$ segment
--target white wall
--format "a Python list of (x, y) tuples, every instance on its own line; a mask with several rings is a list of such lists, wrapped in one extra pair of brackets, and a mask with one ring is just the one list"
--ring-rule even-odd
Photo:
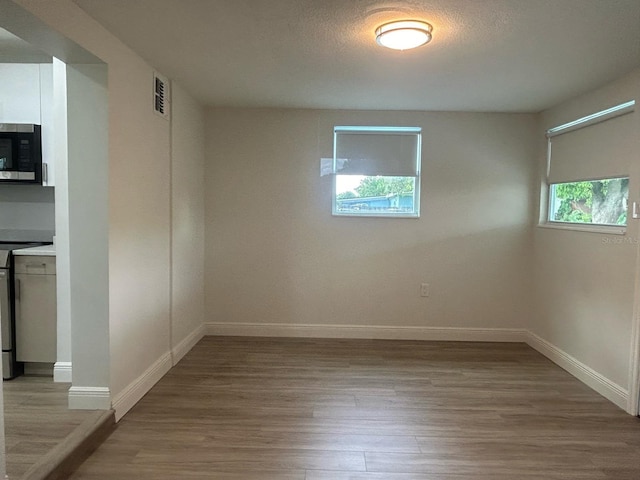
[[(67, 253), (70, 269), (69, 282), (71, 329), (72, 385), (69, 392), (69, 408), (109, 408), (111, 399), (108, 391), (110, 374), (109, 336), (109, 292), (110, 284), (108, 231), (109, 161), (107, 150), (108, 135), (107, 82), (107, 66), (99, 65), (71, 65), (66, 69), (67, 85), (67, 138), (68, 164), (67, 168), (68, 196), (67, 201), (61, 203), (68, 205), (68, 251), (60, 250), (61, 262), (65, 263)], [(56, 282), (61, 285), (62, 278)]]
[[(109, 54), (110, 162), (109, 244), (110, 298), (111, 384), (115, 403), (119, 400), (118, 395), (167, 354), (170, 348), (170, 137), (169, 122), (153, 113), (150, 94), (153, 70), (129, 50), (120, 52), (119, 48)], [(169, 366), (165, 359), (165, 370)]]
[[(530, 239), (533, 207), (531, 190), (536, 154), (535, 115), (244, 109), (210, 109), (207, 116), (206, 216), (206, 308), (209, 333), (330, 334), (325, 325), (363, 327), (358, 333), (338, 328), (335, 335), (432, 337), (429, 327), (476, 329), (519, 329), (526, 325), (529, 308)], [(421, 219), (343, 218), (331, 216), (331, 176), (320, 177), (320, 157), (332, 157), (333, 125), (405, 125), (423, 127)], [(419, 283), (430, 283), (430, 298), (419, 297)]]
[(57, 227), (56, 244), (57, 330), (57, 358), (54, 367), (54, 382), (72, 382), (71, 310), (71, 282), (69, 208), (68, 127), (67, 123), (68, 117), (67, 105), (68, 99), (67, 91), (68, 89), (67, 64), (54, 58), (52, 68), (52, 100), (51, 111), (56, 133), (53, 144), (57, 188), (55, 190), (56, 197), (55, 222)]
[(180, 359), (195, 341), (199, 340), (203, 334), (204, 310), (204, 177), (204, 109), (178, 85), (174, 83), (172, 87), (172, 130), (171, 141), (172, 240), (171, 250), (172, 282), (171, 310), (172, 326), (172, 348), (174, 355), (174, 362)]
[[(110, 347), (110, 376), (109, 385), (118, 418), (132, 406), (171, 366), (171, 213), (171, 129), (168, 121), (153, 113), (152, 90), (153, 68), (86, 14), (71, 0), (48, 2), (20, 0), (15, 2), (27, 9), (54, 29), (104, 61), (108, 69), (108, 232), (109, 338), (104, 340)], [(176, 331), (182, 333), (182, 319), (178, 318), (173, 326)], [(181, 99), (190, 104), (185, 94)]]
[[(636, 272), (636, 256), (638, 249), (638, 221), (630, 220), (626, 236), (536, 228), (534, 238), (534, 251), (535, 307), (530, 328), (533, 333), (593, 371), (591, 375), (597, 382), (619, 391), (618, 399), (602, 391), (625, 409), (624, 397), (628, 392), (634, 300), (634, 288)], [(633, 99), (640, 101), (640, 69), (600, 89), (572, 100), (543, 113), (538, 131), (539, 151), (539, 180), (543, 183), (546, 161), (546, 141), (543, 134), (547, 129)], [(630, 201), (638, 200), (640, 187), (638, 180), (638, 156), (629, 159), (630, 189)], [(640, 134), (627, 139), (633, 151), (640, 152)], [(640, 133), (640, 114), (637, 110), (632, 115)]]

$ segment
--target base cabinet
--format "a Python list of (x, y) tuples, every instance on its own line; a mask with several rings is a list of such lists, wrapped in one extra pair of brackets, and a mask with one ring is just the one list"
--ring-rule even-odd
[(17, 360), (21, 362), (33, 362), (56, 363), (57, 334), (56, 307), (56, 270), (55, 257), (47, 256), (16, 256), (14, 265), (16, 330), (16, 352)]

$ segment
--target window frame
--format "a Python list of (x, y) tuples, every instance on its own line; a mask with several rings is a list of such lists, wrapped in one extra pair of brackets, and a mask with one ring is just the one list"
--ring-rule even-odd
[(627, 224), (623, 225), (595, 223), (566, 222), (551, 220), (551, 209), (554, 201), (552, 197), (553, 187), (561, 184), (598, 181), (621, 178), (630, 179), (629, 171), (623, 175), (606, 176), (601, 178), (590, 178), (586, 179), (577, 177), (566, 181), (550, 183), (549, 178), (551, 172), (552, 154), (552, 138), (561, 135), (634, 112), (635, 108), (635, 99), (615, 106), (546, 130), (547, 146), (546, 171), (544, 182), (546, 189), (546, 196), (541, 203), (541, 209), (546, 205), (544, 216), (538, 225), (539, 227), (597, 233), (618, 234), (626, 234), (629, 217), (629, 202), (627, 198)]
[[(390, 126), (344, 126), (334, 126), (333, 149), (332, 180), (332, 216), (340, 217), (401, 218), (415, 219), (420, 218), (420, 194), (421, 174), (422, 152), (422, 128), (414, 126), (412, 127)], [(340, 175), (337, 155), (338, 145), (338, 137), (340, 133), (348, 133), (374, 135), (379, 134), (416, 135), (416, 157), (414, 167), (414, 175), (362, 175), (365, 177), (374, 177), (378, 176), (387, 177), (393, 177), (414, 178), (413, 205), (413, 211), (409, 212), (388, 212), (362, 211), (356, 212), (352, 211), (346, 212), (337, 210), (337, 176)]]
[(627, 223), (623, 224), (607, 223), (579, 222), (561, 221), (552, 219), (552, 211), (555, 204), (556, 198), (553, 194), (554, 187), (560, 185), (572, 184), (586, 182), (595, 182), (609, 180), (629, 180), (630, 176), (627, 175), (623, 176), (619, 176), (603, 178), (574, 180), (566, 182), (548, 183), (547, 217), (547, 224), (559, 226), (566, 228), (571, 228), (575, 226), (579, 226), (583, 229), (594, 229), (596, 228), (603, 231), (618, 230), (626, 231), (629, 219), (628, 214), (628, 195), (626, 199), (627, 205), (625, 205), (627, 216)]

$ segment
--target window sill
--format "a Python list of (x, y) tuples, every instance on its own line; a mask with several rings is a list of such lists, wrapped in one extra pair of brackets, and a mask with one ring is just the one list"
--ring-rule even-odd
[(542, 223), (537, 225), (537, 227), (541, 228), (563, 230), (584, 232), (614, 235), (625, 235), (627, 230), (626, 226), (593, 225), (570, 224), (566, 223), (561, 223)]
[(363, 213), (338, 213), (332, 212), (332, 216), (337, 217), (348, 217), (371, 218), (388, 218), (411, 219), (416, 219), (420, 218), (420, 214), (399, 214), (385, 213), (375, 214), (371, 213), (367, 214)]

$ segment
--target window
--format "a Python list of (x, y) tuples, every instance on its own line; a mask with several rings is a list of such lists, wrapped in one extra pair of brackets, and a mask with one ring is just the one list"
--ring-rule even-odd
[(550, 199), (549, 220), (553, 222), (576, 223), (604, 225), (627, 225), (628, 178), (614, 178), (589, 181), (558, 183), (550, 185)]
[(344, 216), (419, 217), (419, 204), (421, 148), (421, 129), (417, 127), (380, 127), (358, 126), (336, 126), (334, 130), (334, 145), (333, 168), (334, 185), (333, 196), (333, 215)]
[(551, 129), (547, 132), (548, 142), (548, 160), (547, 181), (549, 188), (548, 222), (552, 224), (562, 223), (567, 225), (578, 224), (600, 226), (626, 226), (629, 185), (628, 171), (633, 158), (633, 153), (634, 123), (631, 117), (635, 102), (626, 103)]

